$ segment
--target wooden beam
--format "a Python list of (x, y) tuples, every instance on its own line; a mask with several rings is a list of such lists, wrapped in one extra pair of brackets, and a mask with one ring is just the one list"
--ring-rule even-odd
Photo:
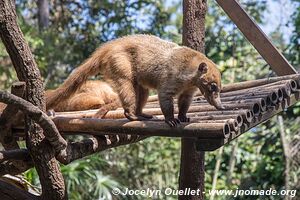
[(258, 118), (251, 123), (250, 124), (250, 125), (243, 128), (233, 137), (225, 138), (199, 138), (197, 141), (197, 149), (201, 151), (213, 151), (230, 142), (249, 130), (254, 127), (268, 120), (272, 117), (278, 114), (288, 107), (289, 107), (293, 105), (298, 101), (300, 100), (300, 93), (298, 92), (297, 92), (286, 99), (286, 100), (288, 100), (283, 103), (287, 105), (282, 105), (277, 107), (273, 110), (271, 109), (263, 114)]
[(296, 74), (297, 72), (293, 67), (272, 43), (251, 17), (247, 13), (240, 5), (237, 0), (216, 0), (217, 2), (231, 19), (235, 23), (239, 29), (249, 41), (266, 61), (271, 67), (277, 75), (282, 76), (292, 74)]
[(106, 119), (84, 118), (80, 118), (54, 117), (53, 120), (60, 131), (65, 133), (72, 132), (77, 132), (95, 135), (105, 135), (109, 134), (116, 135), (122, 134), (133, 135), (158, 136), (175, 137), (182, 137), (205, 138), (226, 138), (230, 136), (230, 127), (227, 122), (217, 123), (195, 123), (197, 122), (189, 123), (182, 123), (178, 128), (172, 128), (163, 121), (129, 121), (126, 119), (121, 119), (117, 120), (113, 119)]

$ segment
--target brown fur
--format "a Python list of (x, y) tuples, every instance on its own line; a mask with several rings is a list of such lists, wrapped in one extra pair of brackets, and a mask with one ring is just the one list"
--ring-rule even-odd
[(1, 114), (2, 112), (5, 108), (7, 105), (1, 102), (0, 103), (0, 108)]
[[(119, 101), (118, 96), (107, 83), (97, 80), (92, 81), (88, 81), (84, 84), (73, 94), (70, 97), (59, 102), (52, 107), (53, 110), (58, 112), (73, 111), (87, 110), (91, 109), (104, 108), (109, 109), (107, 110), (115, 109), (121, 105)], [(4, 110), (7, 105), (1, 102), (0, 103), (0, 114)], [(56, 90), (48, 90), (44, 93), (46, 93), (46, 102), (47, 98)]]
[[(192, 99), (194, 93), (198, 87), (209, 102), (218, 108), (222, 108), (219, 96), (219, 92), (221, 89), (220, 73), (213, 62), (204, 55), (187, 47), (178, 46), (177, 44), (162, 40), (154, 36), (146, 35), (133, 35), (114, 40), (106, 43), (96, 50), (89, 59), (88, 59), (72, 73), (62, 85), (49, 96), (48, 101), (48, 107), (51, 108), (58, 102), (67, 98), (74, 93), (91, 76), (101, 73), (118, 94), (124, 110), (125, 116), (131, 120), (140, 120), (152, 118), (148, 115), (141, 112), (147, 100), (150, 88), (156, 89), (158, 93), (160, 105), (166, 121), (170, 126), (176, 126), (179, 121), (174, 118), (173, 96), (179, 95), (179, 119), (182, 121), (188, 121), (186, 114)], [(215, 85), (214, 91), (212, 85)]]
[[(87, 110), (92, 109), (102, 108), (100, 112), (104, 114), (108, 111), (112, 109), (116, 109), (120, 104), (118, 96), (108, 84), (102, 81), (96, 80), (92, 81), (88, 81), (83, 84), (77, 91), (68, 98), (57, 102), (52, 108), (53, 110), (58, 112), (71, 111)], [(54, 90), (46, 90), (46, 103), (48, 100), (49, 96), (53, 95)], [(99, 112), (97, 117), (102, 117)], [(47, 106), (48, 108), (48, 102)]]
[[(84, 84), (73, 94), (70, 97), (60, 101), (51, 108), (56, 112), (75, 111), (94, 109), (101, 109), (96, 113), (95, 117), (101, 118), (105, 116), (108, 111), (116, 109), (121, 106), (118, 96), (107, 83), (97, 80), (92, 81), (88, 81)], [(14, 119), (13, 124), (16, 125), (22, 122), (24, 118), (23, 113), (19, 111)], [(3, 111), (7, 105), (0, 102), (0, 116)], [(55, 90), (48, 90), (44, 93), (46, 93), (46, 102), (48, 97), (52, 94)]]

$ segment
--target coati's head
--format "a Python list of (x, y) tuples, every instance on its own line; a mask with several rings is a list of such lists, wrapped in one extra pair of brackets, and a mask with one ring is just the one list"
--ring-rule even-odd
[(181, 46), (173, 48), (173, 52), (172, 59), (174, 61), (174, 65), (181, 66), (183, 67), (182, 70), (192, 70), (193, 76), (192, 81), (192, 85), (198, 87), (206, 99), (210, 104), (214, 106), (218, 109), (223, 109), (223, 107), (220, 99), (221, 83), (221, 74), (217, 67), (215, 63), (209, 59), (203, 54), (190, 48), (184, 46)]
[(192, 60), (193, 64), (197, 69), (196, 76), (193, 81), (194, 85), (198, 87), (199, 88), (201, 92), (209, 103), (214, 106), (218, 109), (224, 109), (221, 102), (220, 98), (221, 84), (221, 74), (220, 72), (214, 63), (209, 59), (202, 55), (200, 59), (198, 58)]

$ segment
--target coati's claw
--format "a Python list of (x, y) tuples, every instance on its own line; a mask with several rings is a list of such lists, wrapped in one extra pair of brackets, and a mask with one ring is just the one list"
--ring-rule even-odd
[(225, 110), (226, 109), (224, 105), (220, 105), (222, 106), (214, 106), (219, 110)]
[(186, 116), (180, 116), (179, 114), (178, 118), (180, 121), (181, 122), (190, 122), (190, 118), (189, 118)]
[(180, 121), (178, 119), (174, 118), (173, 119), (165, 120), (166, 123), (171, 127), (178, 127), (176, 126), (180, 124)]
[(153, 120), (160, 120), (159, 117), (155, 116), (154, 116), (150, 119)]

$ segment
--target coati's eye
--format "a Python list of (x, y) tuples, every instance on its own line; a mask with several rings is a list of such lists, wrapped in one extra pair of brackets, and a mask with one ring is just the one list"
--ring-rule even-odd
[(206, 63), (202, 62), (201, 64), (200, 62), (198, 69), (200, 73), (201, 71), (201, 74), (203, 74), (207, 72), (208, 68)]
[(211, 83), (210, 88), (211, 92), (217, 92), (218, 91), (218, 87), (216, 83)]

